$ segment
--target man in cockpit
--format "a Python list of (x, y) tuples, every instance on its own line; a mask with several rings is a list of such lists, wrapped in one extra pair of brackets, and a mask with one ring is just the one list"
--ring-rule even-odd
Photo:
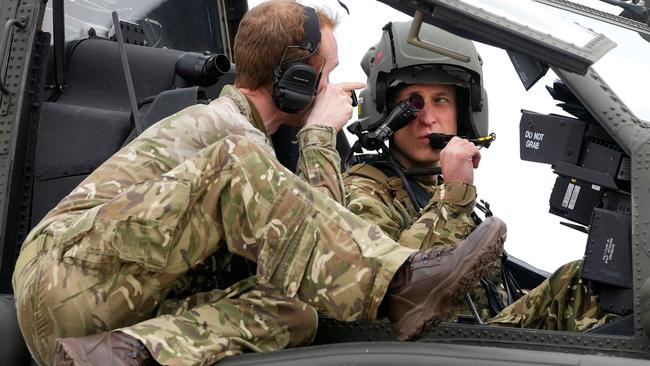
[[(473, 184), (474, 170), (480, 166), (481, 154), (477, 146), (465, 139), (452, 137), (443, 148), (432, 148), (429, 134), (436, 133), (463, 136), (476, 139), (488, 134), (487, 96), (483, 86), (482, 62), (472, 42), (427, 24), (423, 24), (418, 37), (440, 48), (436, 51), (406, 43), (411, 22), (399, 23), (394, 22), (385, 27), (380, 41), (367, 52), (360, 64), (368, 76), (367, 86), (360, 94), (360, 118), (379, 119), (405, 101), (419, 110), (413, 120), (392, 135), (388, 148), (379, 156), (353, 166), (345, 173), (344, 179), (348, 209), (368, 221), (377, 224), (384, 232), (404, 246), (417, 249), (436, 248), (448, 250), (474, 230), (480, 220), (473, 212), (478, 191)], [(506, 285), (504, 277), (510, 275), (498, 260), (487, 275), (475, 285), (465, 298), (457, 298), (448, 320), (480, 318), (491, 324), (555, 330), (584, 331), (618, 317), (600, 309), (590, 289), (580, 279), (582, 261), (571, 262), (561, 267), (539, 286), (511, 304), (521, 294)]]

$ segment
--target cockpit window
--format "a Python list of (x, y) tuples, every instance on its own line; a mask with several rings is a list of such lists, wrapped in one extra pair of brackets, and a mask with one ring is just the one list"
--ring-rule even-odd
[[(219, 1), (209, 0), (64, 0), (65, 22), (65, 35), (66, 41), (87, 38), (91, 33), (101, 37), (110, 37), (114, 35), (112, 12), (117, 10), (120, 20), (141, 26), (142, 43), (153, 47), (168, 48), (185, 51), (206, 51), (218, 53), (225, 53), (222, 44), (228, 44), (229, 35), (224, 35), (217, 19)], [(52, 12), (52, 2), (48, 2), (44, 22), (44, 31), (52, 32), (53, 27)]]
[(545, 16), (549, 13), (547, 7), (534, 1), (526, 2), (524, 6), (512, 6), (511, 0), (463, 0), (462, 2), (472, 5), (487, 11), (495, 15), (503, 17), (511, 21), (524, 25), (532, 30), (543, 33), (581, 48), (587, 46), (593, 39), (598, 37), (599, 35), (592, 31), (558, 17)]
[[(542, 6), (530, 0), (518, 0), (515, 7), (511, 1), (500, 0), (426, 0), (435, 11), (416, 10), (415, 19), (420, 19), (462, 36), (490, 45), (509, 50), (515, 50), (525, 55), (539, 60), (553, 66), (557, 66), (569, 71), (584, 74), (590, 66), (617, 45), (605, 36), (559, 19), (546, 12)], [(390, 5), (392, 0), (379, 0)], [(403, 5), (406, 9), (410, 5)]]

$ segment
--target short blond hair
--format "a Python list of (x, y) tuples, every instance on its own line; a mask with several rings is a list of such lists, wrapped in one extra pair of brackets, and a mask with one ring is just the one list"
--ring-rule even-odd
[[(272, 0), (260, 4), (246, 13), (240, 22), (234, 44), (234, 58), (236, 65), (236, 86), (254, 89), (270, 85), (274, 78), (274, 72), (288, 46), (298, 45), (303, 41), (305, 16), (302, 5), (293, 0)], [(316, 9), (320, 24), (321, 30), (328, 28), (333, 30), (338, 25), (338, 18), (330, 15), (321, 9)], [(287, 59), (293, 59), (308, 57), (309, 51), (297, 48), (287, 51)], [(311, 58), (306, 61), (313, 65)]]

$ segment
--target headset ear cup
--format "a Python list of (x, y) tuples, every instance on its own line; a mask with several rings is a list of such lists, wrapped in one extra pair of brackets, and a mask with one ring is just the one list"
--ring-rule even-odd
[[(321, 39), (321, 32), (319, 19), (315, 9), (311, 7), (303, 7), (305, 17), (304, 26), (304, 39), (300, 44), (287, 47), (283, 56), (278, 66), (275, 70), (275, 76), (272, 87), (272, 97), (277, 108), (286, 113), (298, 113), (304, 110), (308, 107), (316, 93), (321, 77), (321, 73), (315, 71), (313, 67), (306, 63), (306, 59), (317, 52)], [(301, 60), (296, 60), (285, 62), (285, 58), (287, 50), (293, 47), (309, 51), (309, 55)]]
[(272, 95), (275, 105), (282, 111), (288, 113), (299, 113), (308, 107), (314, 97), (320, 76), (310, 65), (301, 62), (297, 62), (286, 65), (285, 69), (276, 69), (276, 76), (273, 85)]

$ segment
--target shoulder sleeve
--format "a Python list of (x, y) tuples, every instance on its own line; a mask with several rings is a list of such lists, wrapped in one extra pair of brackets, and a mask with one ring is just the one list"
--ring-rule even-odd
[[(400, 236), (400, 232), (410, 224), (411, 220), (410, 216), (400, 205), (396, 205), (388, 186), (375, 178), (372, 174), (362, 174), (363, 170), (375, 169), (365, 164), (361, 164), (351, 168), (344, 176), (345, 191), (346, 193), (347, 208), (352, 212), (369, 222), (377, 225), (389, 236), (394, 240), (398, 242)], [(377, 171), (379, 175), (382, 172)]]
[(477, 226), (471, 215), (476, 199), (476, 187), (470, 184), (460, 183), (453, 183), (446, 183), (436, 187), (432, 198), (428, 205), (422, 210), (422, 214), (416, 222), (401, 233), (399, 240), (400, 244), (415, 248), (425, 249), (440, 245), (454, 244), (463, 239)]
[(340, 204), (345, 205), (345, 198), (340, 165), (340, 157), (336, 147), (336, 132), (334, 128), (326, 126), (306, 126), (300, 130), (298, 134), (299, 148), (299, 160), (296, 174), (323, 194), (335, 200)]

